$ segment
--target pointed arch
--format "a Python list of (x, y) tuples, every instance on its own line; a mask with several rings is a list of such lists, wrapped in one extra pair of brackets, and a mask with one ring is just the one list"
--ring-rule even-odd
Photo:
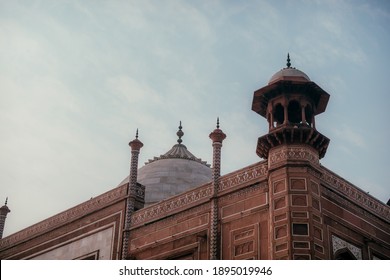
[(347, 248), (344, 248), (337, 250), (334, 255), (334, 259), (337, 260), (357, 260), (353, 253)]
[(302, 121), (301, 107), (300, 103), (296, 100), (291, 100), (288, 105), (288, 121), (292, 124), (300, 124)]
[(285, 116), (284, 115), (284, 108), (281, 103), (279, 103), (274, 107), (273, 114), (273, 120), (274, 122), (273, 127), (277, 127), (282, 124), (284, 123)]

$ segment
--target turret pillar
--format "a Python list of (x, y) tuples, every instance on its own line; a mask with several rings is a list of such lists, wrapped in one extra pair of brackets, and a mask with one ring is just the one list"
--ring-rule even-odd
[(220, 128), (219, 130), (219, 117), (217, 120), (217, 127), (209, 136), (213, 143), (213, 182), (212, 180), (213, 188), (213, 192), (211, 200), (211, 211), (210, 242), (210, 259), (214, 260), (218, 259), (218, 246), (220, 242), (218, 232), (218, 218), (219, 214), (218, 207), (218, 199), (217, 199), (219, 183), (221, 162), (221, 151), (222, 143), (226, 136)]
[(5, 225), (5, 222), (7, 215), (10, 211), (10, 210), (7, 205), (8, 198), (6, 198), (5, 205), (0, 208), (0, 239), (2, 238)]
[(138, 130), (137, 128), (136, 138), (128, 144), (131, 148), (131, 154), (130, 173), (128, 187), (128, 195), (126, 203), (126, 212), (124, 234), (123, 238), (122, 255), (122, 259), (126, 259), (127, 257), (129, 245), (130, 228), (131, 222), (131, 216), (135, 210), (135, 206), (137, 195), (137, 182), (138, 160), (140, 150), (143, 146), (143, 144), (138, 138)]

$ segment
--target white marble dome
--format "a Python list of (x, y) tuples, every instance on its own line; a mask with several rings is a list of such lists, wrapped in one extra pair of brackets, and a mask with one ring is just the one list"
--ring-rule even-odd
[[(192, 154), (182, 142), (181, 138), (184, 134), (181, 130), (181, 125), (177, 134), (179, 137), (178, 144), (176, 144), (165, 154), (150, 160), (142, 167), (138, 169), (137, 182), (145, 186), (145, 206), (147, 206), (183, 192), (211, 181), (212, 179), (212, 170), (207, 162), (203, 161)], [(128, 183), (128, 177), (119, 184), (122, 185)]]
[(138, 182), (145, 186), (145, 205), (149, 205), (183, 192), (211, 181), (212, 177), (212, 172), (210, 167), (201, 162), (183, 158), (163, 158), (165, 159), (160, 159), (147, 164), (138, 170)]

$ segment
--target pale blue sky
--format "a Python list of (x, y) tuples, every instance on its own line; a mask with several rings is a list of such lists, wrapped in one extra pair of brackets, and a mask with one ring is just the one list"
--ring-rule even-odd
[(149, 159), (164, 153), (175, 143), (178, 123), (182, 120), (184, 133), (183, 142), (193, 154), (211, 163), (213, 150), (208, 135), (215, 127), (216, 117), (220, 117), (222, 129), (227, 135), (222, 152), (222, 173), (227, 173), (260, 160), (255, 153), (257, 138), (267, 132), (268, 127), (265, 119), (251, 111), (253, 92), (266, 84), (272, 75), (285, 66), (286, 54), (290, 52), (293, 66), (301, 70), (331, 95), (327, 111), (316, 118), (317, 129), (332, 140), (322, 164), (385, 203), (390, 198), (389, 145), (389, 119), (390, 1), (123, 1), (0, 1), (0, 201), (8, 196), (11, 212), (8, 216), (5, 231), (7, 235), (73, 206), (114, 187), (128, 175), (130, 154), (127, 143), (134, 138), (137, 127), (144, 146), (140, 155), (140, 166)]

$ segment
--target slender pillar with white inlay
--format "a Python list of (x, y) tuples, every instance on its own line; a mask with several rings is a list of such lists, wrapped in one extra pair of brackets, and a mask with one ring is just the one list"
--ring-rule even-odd
[(218, 191), (220, 174), (221, 162), (221, 151), (222, 143), (226, 136), (220, 128), (219, 130), (219, 119), (217, 119), (217, 127), (209, 136), (213, 142), (213, 166), (212, 197), (210, 203), (211, 203), (210, 234), (209, 242), (210, 246), (210, 259), (214, 260), (218, 259), (219, 236), (218, 231), (218, 219), (219, 215), (218, 206), (218, 197), (217, 199)]

